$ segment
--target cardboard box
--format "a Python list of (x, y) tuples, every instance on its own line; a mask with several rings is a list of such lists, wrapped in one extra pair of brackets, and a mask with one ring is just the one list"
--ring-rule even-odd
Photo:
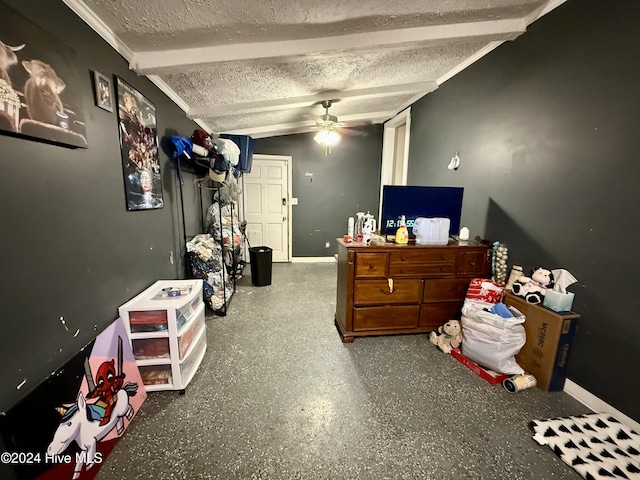
[(570, 311), (562, 312), (556, 312), (544, 306), (531, 304), (507, 291), (503, 301), (506, 305), (513, 306), (522, 312), (526, 318), (524, 325), (526, 333), (526, 343), (516, 357), (517, 362), (526, 372), (535, 376), (537, 380), (537, 387), (545, 391), (563, 391), (567, 371), (569, 358), (580, 315)]
[(462, 354), (459, 348), (452, 349), (451, 355), (457, 360), (468, 368), (491, 384), (493, 385), (502, 383), (506, 379), (511, 376), (485, 369), (469, 359)]

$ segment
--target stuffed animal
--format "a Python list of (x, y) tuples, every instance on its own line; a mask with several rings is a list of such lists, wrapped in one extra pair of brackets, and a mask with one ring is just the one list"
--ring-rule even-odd
[(522, 276), (516, 279), (512, 286), (512, 290), (515, 295), (523, 297), (528, 303), (537, 304), (541, 304), (544, 299), (545, 290), (548, 288), (552, 288), (554, 284), (554, 280), (552, 271), (539, 267), (534, 269), (531, 277)]
[(462, 340), (462, 330), (460, 321), (456, 320), (450, 320), (442, 326), (438, 327), (437, 331), (429, 333), (429, 341), (440, 348), (445, 353), (450, 353), (453, 348), (459, 347)]

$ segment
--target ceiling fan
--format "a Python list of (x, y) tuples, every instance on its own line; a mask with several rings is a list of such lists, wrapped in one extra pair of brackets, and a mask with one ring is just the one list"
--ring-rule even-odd
[(320, 131), (314, 136), (314, 140), (321, 145), (325, 146), (325, 156), (331, 153), (331, 147), (340, 141), (340, 135), (338, 132), (338, 128), (342, 126), (338, 121), (337, 117), (329, 114), (329, 109), (332, 104), (332, 100), (326, 100), (322, 102), (323, 109), (325, 107), (325, 114), (320, 116), (316, 117), (316, 126)]

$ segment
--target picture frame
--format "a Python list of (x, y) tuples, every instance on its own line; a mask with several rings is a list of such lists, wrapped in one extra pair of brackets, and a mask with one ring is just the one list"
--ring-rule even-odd
[(109, 112), (113, 112), (113, 97), (112, 93), (111, 80), (99, 72), (95, 71), (93, 72), (94, 80), (94, 93), (96, 106)]
[(156, 113), (155, 105), (133, 87), (116, 75), (116, 90), (118, 121), (126, 202), (128, 211), (163, 208), (163, 201), (162, 182), (159, 158), (159, 145), (157, 132)]
[(88, 148), (83, 99), (87, 88), (86, 81), (80, 70), (75, 50), (4, 3), (0, 1), (0, 134), (71, 148)]

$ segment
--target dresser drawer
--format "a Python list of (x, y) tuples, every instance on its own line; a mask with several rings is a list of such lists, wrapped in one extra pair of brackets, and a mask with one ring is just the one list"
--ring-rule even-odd
[(409, 276), (412, 277), (428, 277), (449, 276), (453, 276), (455, 272), (455, 266), (454, 262), (449, 264), (409, 264), (405, 265), (391, 264), (389, 270), (389, 277)]
[(395, 252), (390, 254), (390, 266), (399, 265), (425, 264), (428, 263), (455, 263), (456, 255), (456, 251), (451, 249), (428, 249), (426, 248), (420, 251), (402, 252)]
[(401, 305), (399, 306), (390, 306), (370, 307), (354, 308), (353, 327), (353, 331), (407, 328), (414, 328), (418, 325), (419, 311), (420, 307), (417, 305)]
[(387, 253), (357, 253), (355, 259), (355, 273), (356, 277), (386, 277)]
[(420, 279), (395, 280), (393, 283), (393, 290), (391, 293), (388, 282), (385, 278), (385, 280), (356, 280), (354, 287), (354, 305), (372, 305), (420, 303), (422, 297), (423, 283)]
[(402, 252), (395, 252), (390, 254), (389, 263), (389, 277), (405, 276), (418, 277), (454, 276), (455, 272), (455, 267), (456, 251), (447, 249), (425, 249), (420, 251)]
[(488, 263), (485, 264), (485, 260), (489, 254), (490, 250), (480, 250), (476, 251), (466, 251), (458, 253), (457, 275), (467, 275), (482, 276), (485, 272), (485, 267)]
[(456, 301), (462, 302), (464, 299), (469, 286), (470, 280), (468, 279), (438, 279), (436, 280), (425, 280), (424, 293), (422, 301), (426, 303)]
[(450, 302), (446, 303), (421, 304), (420, 310), (419, 327), (430, 327), (434, 330), (448, 321), (452, 319), (459, 319), (460, 315), (461, 303), (457, 302)]

